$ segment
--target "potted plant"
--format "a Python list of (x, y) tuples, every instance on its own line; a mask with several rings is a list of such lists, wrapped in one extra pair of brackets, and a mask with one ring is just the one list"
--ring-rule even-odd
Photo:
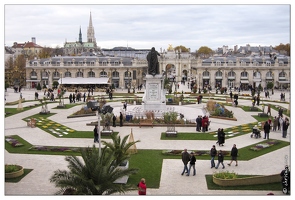
[(15, 178), (23, 175), (24, 174), (24, 170), (22, 166), (13, 164), (5, 164), (5, 178)]

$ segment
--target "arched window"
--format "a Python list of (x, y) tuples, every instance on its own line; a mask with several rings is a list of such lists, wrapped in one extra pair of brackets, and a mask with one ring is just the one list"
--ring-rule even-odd
[(242, 77), (247, 78), (248, 76), (248, 72), (244, 71), (245, 72), (241, 72), (241, 79)]
[(53, 77), (60, 77), (60, 73), (56, 71), (53, 72)]
[(83, 77), (83, 72), (79, 71), (76, 73), (76, 77)]
[(234, 66), (234, 62), (231, 60), (228, 61), (228, 66)]
[(107, 72), (103, 71), (100, 72), (100, 77), (107, 77)]
[(95, 77), (95, 72), (91, 71), (88, 72), (88, 77)]
[(36, 71), (32, 71), (31, 74), (31, 76), (37, 76), (37, 75)]
[(222, 72), (221, 71), (217, 71), (215, 75), (217, 76), (215, 77), (222, 77)]
[(203, 74), (203, 76), (209, 76), (210, 75), (209, 71), (204, 71)]
[(67, 77), (71, 77), (71, 72), (67, 71), (68, 72), (65, 72), (64, 76)]
[(112, 77), (119, 77), (119, 72), (115, 71), (112, 72)]
[(279, 78), (285, 78), (286, 77), (286, 73), (284, 72), (280, 72), (279, 74)]
[(230, 71), (229, 73), (228, 71), (228, 77), (235, 77), (235, 72), (234, 71)]

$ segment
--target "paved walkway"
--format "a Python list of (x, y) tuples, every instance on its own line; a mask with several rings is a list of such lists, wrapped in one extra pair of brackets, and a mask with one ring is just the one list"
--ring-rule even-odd
[[(208, 190), (206, 184), (205, 175), (213, 173), (223, 169), (210, 169), (210, 160), (197, 160), (196, 164), (197, 176), (180, 176), (183, 166), (181, 159), (165, 159), (163, 162), (160, 185), (159, 189), (152, 189), (148, 188), (147, 195), (265, 195), (271, 192), (278, 196), (283, 194), (279, 191), (248, 191)], [(54, 171), (58, 169), (67, 169), (67, 163), (62, 156), (10, 154), (6, 151), (4, 151), (5, 163), (19, 164), (23, 166), (34, 170), (18, 183), (5, 183), (5, 195), (53, 195), (57, 190), (49, 180)], [(12, 135), (17, 134), (29, 142), (34, 145), (71, 146), (89, 147), (93, 145), (93, 139), (69, 138), (57, 138), (37, 128), (29, 128), (22, 119), (26, 117), (40, 112), (40, 107), (38, 107), (4, 119), (5, 123), (5, 135)], [(141, 140), (141, 142), (136, 144), (138, 149), (161, 149), (165, 150), (180, 149), (210, 149), (215, 142), (207, 141), (160, 140), (161, 132), (165, 131), (166, 127), (145, 127), (141, 128), (137, 127), (132, 127), (135, 140)], [(239, 174), (255, 174), (266, 175), (279, 173), (284, 167), (286, 163), (290, 165), (290, 155), (291, 147), (289, 146), (248, 161), (239, 161), (239, 167), (226, 165), (224, 170), (233, 171)], [(66, 119), (66, 117), (79, 109), (80, 104), (70, 109), (53, 109), (56, 114), (50, 117), (52, 120), (65, 125), (73, 129), (87, 131), (92, 131), (94, 128), (85, 124), (97, 120), (96, 116), (91, 117)], [(234, 121), (222, 120), (211, 118), (210, 130), (215, 130), (257, 121), (251, 116), (256, 112), (244, 112), (239, 108), (229, 106), (228, 109), (233, 111), (234, 115), (238, 120)], [(238, 149), (263, 140), (250, 138), (250, 133), (245, 135), (228, 139), (223, 147), (217, 147), (217, 149), (230, 150), (233, 144), (237, 144)], [(181, 111), (187, 119), (191, 120), (195, 119), (198, 114), (206, 103), (190, 105), (181, 107)], [(290, 133), (291, 127), (289, 127), (287, 138), (283, 138), (279, 131), (270, 133), (270, 139), (276, 139), (290, 141)], [(122, 137), (131, 133), (131, 127), (124, 127), (114, 127), (113, 131), (119, 131)], [(6, 98), (6, 102), (14, 101), (19, 99), (19, 93), (15, 93), (9, 89)], [(34, 100), (34, 90), (23, 90), (22, 95), (27, 100)], [(113, 111), (117, 116), (122, 108), (122, 103), (109, 103), (114, 109)], [(182, 132), (195, 132), (195, 127), (177, 127), (177, 131)], [(250, 100), (239, 100), (239, 105), (251, 105)], [(274, 100), (279, 98), (280, 91), (276, 91), (270, 98)], [(53, 112), (52, 108), (58, 106), (55, 102), (54, 104), (48, 104), (49, 110)], [(179, 91), (188, 91), (187, 86), (181, 85)], [(28, 102), (21, 104), (25, 106), (33, 104), (37, 102)], [(137, 195), (137, 190), (126, 194), (127, 195)], [(130, 104), (126, 110), (132, 110), (134, 106)], [(277, 104), (288, 108), (288, 104), (278, 103)], [(289, 99), (289, 92), (285, 92), (287, 102)], [(272, 110), (272, 116), (277, 115), (277, 111)], [(18, 107), (16, 105), (5, 107)], [(175, 109), (179, 109), (180, 107), (176, 105)], [(148, 177), (145, 177), (147, 181), (148, 187)]]

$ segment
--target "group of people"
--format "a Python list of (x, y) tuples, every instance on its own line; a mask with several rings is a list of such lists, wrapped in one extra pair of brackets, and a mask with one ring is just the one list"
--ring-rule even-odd
[(201, 132), (201, 131), (204, 132), (208, 131), (208, 128), (210, 124), (209, 117), (205, 115), (205, 116), (202, 117), (200, 114), (196, 119), (196, 131)]
[[(185, 150), (182, 153), (182, 160), (184, 167), (182, 172), (181, 175), (184, 175), (186, 172), (186, 176), (189, 176), (191, 171), (192, 168), (193, 170), (193, 176), (197, 175), (196, 174), (196, 169), (195, 165), (196, 161), (195, 153), (194, 152), (188, 153), (187, 149), (183, 149)], [(211, 168), (219, 169), (219, 165), (222, 165), (222, 169), (226, 168), (225, 167), (223, 161), (224, 163), (224, 152), (221, 150), (217, 151), (216, 147), (214, 144), (210, 150), (210, 154), (211, 160), (210, 159)], [(235, 160), (235, 166), (238, 166), (238, 162), (237, 160), (238, 154), (238, 150), (235, 143), (233, 146), (230, 153), (231, 159), (229, 163), (226, 165), (230, 166)], [(217, 166), (215, 163), (215, 158), (217, 155)], [(189, 163), (189, 167), (188, 165)]]
[[(82, 99), (82, 94), (81, 92), (77, 92), (75, 93), (70, 93), (69, 98), (70, 103), (75, 103), (77, 100), (77, 102), (82, 101), (81, 97)], [(84, 92), (83, 97), (83, 102), (86, 102), (86, 92)]]

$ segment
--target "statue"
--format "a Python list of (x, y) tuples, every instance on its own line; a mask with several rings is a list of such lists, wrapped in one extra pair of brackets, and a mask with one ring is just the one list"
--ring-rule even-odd
[(148, 74), (150, 74), (154, 76), (157, 74), (159, 74), (159, 69), (158, 56), (160, 56), (160, 54), (156, 51), (154, 47), (153, 46), (150, 52), (149, 52), (147, 56), (148, 66)]

